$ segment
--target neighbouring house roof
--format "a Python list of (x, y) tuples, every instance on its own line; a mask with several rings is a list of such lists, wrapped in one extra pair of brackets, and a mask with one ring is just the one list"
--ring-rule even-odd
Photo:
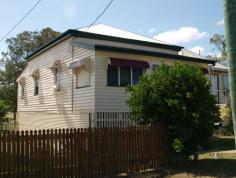
[[(170, 44), (150, 38), (139, 35), (102, 24), (98, 24), (90, 27), (86, 27), (79, 29), (70, 29), (60, 35), (59, 36), (35, 51), (25, 58), (29, 60), (34, 56), (49, 48), (53, 46), (62, 40), (70, 36), (93, 39), (102, 40), (125, 43), (129, 44), (145, 46), (150, 47), (154, 47), (164, 49), (174, 50), (174, 51), (178, 52), (185, 47)], [(165, 53), (148, 51), (144, 50), (139, 50), (127, 48), (122, 48), (109, 46), (97, 45), (95, 43), (95, 49), (106, 50), (118, 50), (124, 52), (128, 52), (141, 54), (148, 55), (172, 58), (182, 60), (197, 62), (207, 63), (214, 64), (214, 61), (197, 57), (192, 57), (180, 55), (169, 54)]]
[(201, 55), (189, 50), (184, 48), (185, 49), (181, 49), (181, 52), (180, 50), (179, 55), (181, 55), (191, 57), (195, 57), (203, 59), (207, 59), (207, 58)]
[(211, 68), (214, 72), (215, 71), (228, 72), (228, 67), (224, 65), (219, 63), (215, 63), (215, 66), (211, 66)]

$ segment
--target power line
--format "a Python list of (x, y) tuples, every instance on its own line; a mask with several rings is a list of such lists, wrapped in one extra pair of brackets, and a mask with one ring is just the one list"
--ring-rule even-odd
[(33, 10), (42, 0), (38, 0), (35, 4), (22, 18), (8, 31), (0, 40), (1, 43), (15, 28), (29, 15)]
[(99, 15), (89, 26), (89, 27), (95, 24), (98, 19), (102, 16), (112, 3), (114, 0), (111, 0), (104, 9)]

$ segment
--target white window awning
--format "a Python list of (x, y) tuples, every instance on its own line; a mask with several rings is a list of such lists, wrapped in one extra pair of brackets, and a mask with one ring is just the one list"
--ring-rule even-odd
[(25, 77), (23, 76), (21, 77), (19, 77), (16, 82), (17, 82), (21, 84), (25, 84)]
[(35, 71), (34, 69), (30, 76), (34, 77), (35, 76), (39, 76), (39, 69), (35, 69)]
[(54, 65), (58, 65), (62, 62), (59, 60), (55, 60), (54, 62), (49, 64), (48, 69), (52, 69), (56, 66)]
[(90, 58), (83, 58), (78, 60), (77, 60), (69, 64), (68, 69), (74, 69), (85, 66), (87, 63), (89, 59)]

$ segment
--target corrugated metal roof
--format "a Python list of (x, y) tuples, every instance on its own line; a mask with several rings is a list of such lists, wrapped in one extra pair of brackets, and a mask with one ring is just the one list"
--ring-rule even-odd
[(78, 30), (81, 31), (92, 33), (93, 33), (110, 36), (123, 38), (137, 40), (149, 42), (163, 44), (165, 44), (172, 45), (169, 43), (161, 41), (151, 38), (150, 38), (140, 35), (124, 30), (113, 27), (107, 25), (101, 24), (95, 24), (95, 25), (88, 27), (79, 28)]

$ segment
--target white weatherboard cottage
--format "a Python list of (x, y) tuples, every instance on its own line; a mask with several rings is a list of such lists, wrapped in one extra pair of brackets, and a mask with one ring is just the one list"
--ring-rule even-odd
[(150, 73), (162, 60), (165, 64), (170, 65), (177, 61), (201, 67), (207, 73), (209, 64), (213, 64), (216, 62), (196, 56), (189, 57), (182, 53), (183, 47), (169, 44), (104, 25), (99, 24), (90, 27), (77, 30), (69, 30), (63, 33), (58, 37), (34, 52), (27, 57), (28, 63), (26, 67), (18, 79), (18, 115), (19, 129), (38, 129), (61, 128), (88, 127), (89, 123), (88, 113), (103, 112), (128, 112), (129, 109), (126, 103), (127, 97), (125, 90), (126, 84), (136, 84), (143, 73)]

